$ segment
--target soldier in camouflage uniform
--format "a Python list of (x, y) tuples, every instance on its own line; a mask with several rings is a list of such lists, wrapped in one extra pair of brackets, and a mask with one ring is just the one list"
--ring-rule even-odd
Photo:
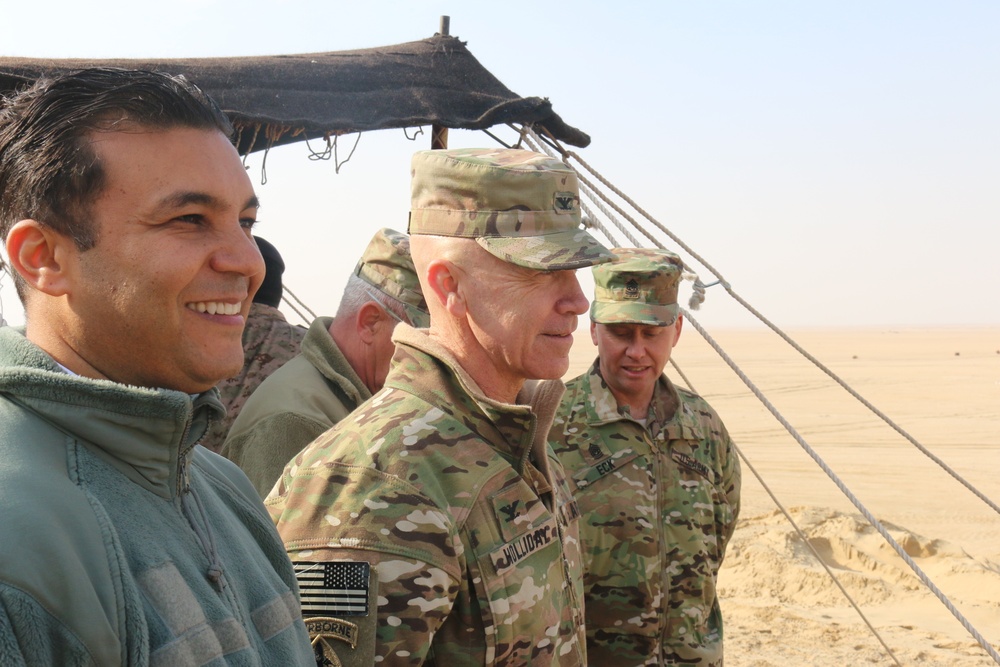
[(306, 328), (290, 325), (278, 308), (282, 297), (282, 278), (284, 263), (277, 249), (262, 237), (254, 237), (265, 263), (265, 277), (260, 289), (254, 297), (242, 336), (244, 355), (244, 364), (239, 374), (222, 381), (217, 385), (221, 400), (226, 409), (225, 416), (213, 420), (208, 430), (199, 444), (219, 453), (231, 426), (250, 396), (264, 380), (299, 353), (301, 343), (306, 334)]
[[(400, 325), (395, 332), (396, 351), (385, 387), (350, 416), (306, 448), (287, 469), (266, 501), (299, 575), (304, 611), (318, 655), (336, 665), (586, 665), (577, 508), (562, 470), (546, 440), (564, 386), (557, 379), (565, 372), (577, 318), (588, 306), (573, 269), (609, 260), (611, 255), (581, 228), (576, 174), (556, 160), (521, 149), (422, 151), (413, 156), (411, 251), (432, 318), (429, 331)], [(550, 379), (538, 384), (524, 382), (528, 378)]]
[(722, 617), (716, 593), (716, 577), (739, 512), (740, 466), (729, 436), (719, 417), (701, 397), (673, 385), (662, 372), (682, 327), (676, 296), (683, 263), (676, 255), (665, 251), (645, 249), (615, 249), (616, 262), (594, 267), (596, 295), (591, 310), (591, 334), (600, 354), (589, 371), (569, 382), (549, 438), (570, 479), (582, 514), (581, 529), (584, 547), (588, 657), (593, 665), (691, 665), (720, 667), (723, 663)]
[(391, 336), (399, 321), (418, 327), (427, 327), (429, 318), (410, 254), (409, 237), (390, 229), (381, 229), (371, 239), (348, 281), (336, 317), (321, 316), (312, 323), (301, 347), (301, 353), (263, 382), (246, 403), (233, 424), (221, 453), (241, 467), (263, 498), (270, 491), (287, 463), (306, 445), (340, 421), (383, 386), (394, 349)]

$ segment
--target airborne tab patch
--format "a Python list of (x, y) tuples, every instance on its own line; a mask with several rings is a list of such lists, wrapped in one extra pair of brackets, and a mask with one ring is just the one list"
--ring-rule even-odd
[(305, 624), (315, 647), (318, 639), (337, 639), (348, 643), (352, 649), (356, 647), (358, 639), (358, 625), (341, 619), (326, 617), (315, 617), (305, 619)]

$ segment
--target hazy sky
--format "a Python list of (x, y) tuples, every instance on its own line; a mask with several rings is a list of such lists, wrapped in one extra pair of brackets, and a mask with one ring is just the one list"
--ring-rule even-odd
[[(580, 154), (720, 270), (736, 291), (781, 326), (999, 325), (1000, 241), (1000, 3), (892, 1), (780, 2), (490, 2), (246, 2), (190, 0), (168, 3), (106, 2), (31, 2), (0, 0), (0, 52), (15, 57), (178, 57), (296, 53), (380, 46), (428, 37), (436, 31), (440, 14), (451, 15), (451, 29), (500, 80), (520, 95), (548, 96), (562, 118), (592, 135), (593, 143)], [(261, 156), (249, 160), (262, 205), (258, 233), (279, 246), (288, 264), (285, 283), (317, 311), (330, 314), (366, 240), (381, 226), (405, 230), (408, 201), (408, 168), (411, 151), (429, 147), (427, 134), (410, 143), (400, 130), (363, 134), (355, 156), (335, 175), (333, 163), (309, 161), (303, 144), (275, 150), (267, 157), (267, 185), (261, 185)], [(752, 321), (716, 286), (698, 317), (709, 326), (742, 326)], [(15, 324), (23, 318), (9, 279), (0, 284), (4, 316)], [(452, 132), (452, 146), (492, 145), (483, 133)]]

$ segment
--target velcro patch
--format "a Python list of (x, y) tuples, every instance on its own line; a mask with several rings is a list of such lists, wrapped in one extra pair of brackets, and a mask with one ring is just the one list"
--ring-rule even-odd
[(553, 196), (553, 210), (558, 214), (569, 214), (579, 209), (579, 197), (573, 192), (566, 191), (564, 192), (555, 192)]
[(366, 616), (369, 612), (370, 565), (365, 562), (311, 562), (302, 561), (293, 563), (295, 575), (299, 585), (303, 617), (323, 617), (334, 614), (338, 616)]
[(490, 498), (496, 519), (501, 531), (501, 539), (505, 542), (513, 541), (516, 537), (536, 528), (550, 515), (543, 504), (529, 486), (522, 482), (510, 486), (494, 494)]
[(573, 478), (578, 490), (582, 490), (626, 465), (635, 461), (633, 465), (643, 468), (647, 467), (646, 457), (639, 457), (633, 449), (624, 449), (601, 461), (581, 469), (574, 474)]
[[(304, 621), (310, 637), (317, 665), (324, 667), (371, 667), (375, 660), (375, 639), (378, 621), (377, 606), (378, 571), (365, 562), (337, 561), (333, 562), (293, 562), (301, 590)], [(337, 611), (336, 616), (307, 611), (323, 607), (334, 609), (346, 607), (348, 611)], [(354, 617), (350, 620), (344, 619), (344, 615)]]
[(579, 506), (575, 500), (571, 500), (568, 502), (561, 504), (558, 510), (562, 520), (563, 525), (570, 525), (581, 516)]
[(359, 634), (359, 629), (357, 624), (342, 619), (326, 617), (305, 618), (305, 624), (315, 647), (320, 639), (336, 639), (348, 643), (352, 649), (356, 648)]
[(553, 543), (559, 535), (554, 518), (550, 519), (540, 526), (521, 535), (489, 554), (498, 574), (508, 569), (535, 552)]
[(672, 452), (671, 456), (675, 462), (684, 467), (695, 472), (710, 480), (715, 477), (707, 466), (690, 455), (678, 452)]

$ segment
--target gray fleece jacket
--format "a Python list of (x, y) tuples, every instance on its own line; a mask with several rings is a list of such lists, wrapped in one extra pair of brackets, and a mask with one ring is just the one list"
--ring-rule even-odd
[(0, 665), (52, 666), (185, 665), (238, 666), (315, 665), (313, 655), (299, 609), (295, 577), (272, 524), (247, 478), (230, 462), (194, 444), (207, 426), (209, 414), (223, 410), (214, 390), (196, 399), (175, 391), (144, 389), (68, 375), (16, 329), (0, 327), (0, 602)]

